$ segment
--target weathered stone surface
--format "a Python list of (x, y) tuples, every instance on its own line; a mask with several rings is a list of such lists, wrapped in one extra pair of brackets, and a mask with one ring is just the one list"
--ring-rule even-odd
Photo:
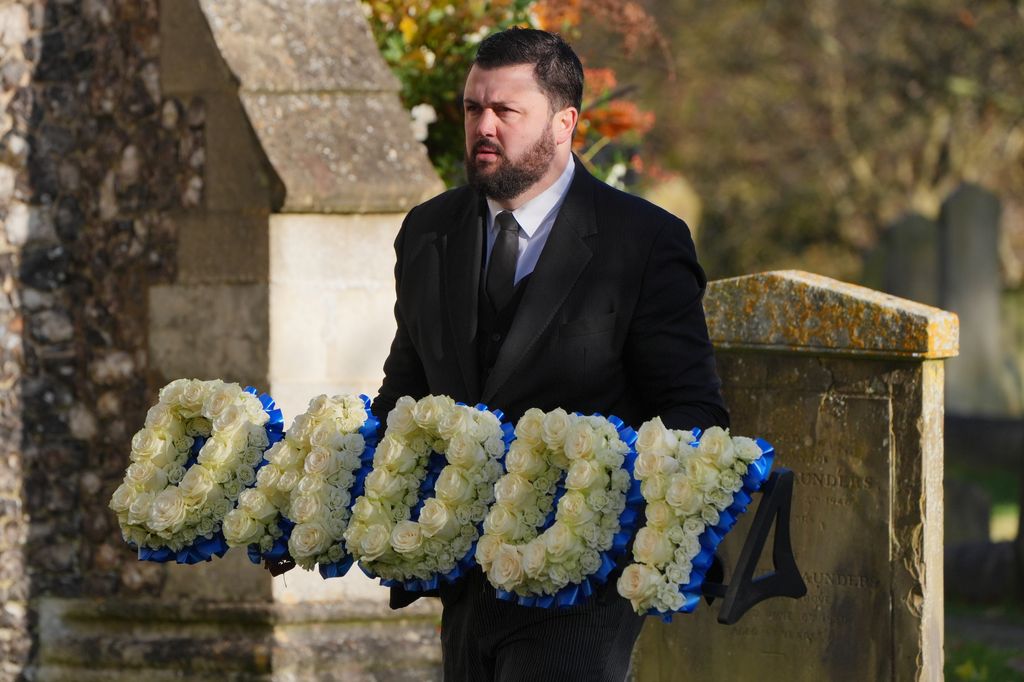
[(266, 386), (268, 322), (268, 294), (266, 285), (159, 285), (149, 289), (150, 327), (150, 353), (154, 368), (165, 381), (182, 377), (217, 378), (257, 386)]
[(293, 92), (297, 89), (312, 91), (353, 90), (398, 92), (399, 85), (379, 54), (359, 4), (351, 0), (296, 0), (289, 2), (269, 0), (199, 0), (223, 57), (247, 91)]
[(443, 187), (429, 163), (424, 147), (412, 138), (408, 114), (391, 93), (315, 93), (293, 94), (254, 93), (242, 91), (241, 100), (264, 150), (287, 189), (283, 210), (287, 212), (326, 212), (354, 213), (403, 211), (441, 191)]
[[(941, 512), (934, 514), (935, 497), (941, 505), (941, 484), (932, 469), (941, 467), (941, 453), (922, 451), (920, 427), (926, 404), (941, 399), (941, 374), (922, 379), (920, 369), (898, 362), (739, 351), (717, 354), (735, 434), (758, 434), (776, 445), (777, 465), (792, 468), (796, 475), (791, 526), (795, 553), (809, 592), (802, 600), (775, 599), (758, 605), (730, 628), (715, 623), (716, 607), (701, 606), (695, 614), (677, 617), (670, 626), (653, 620), (646, 626), (635, 658), (639, 682), (678, 679), (679, 669), (696, 679), (837, 680), (926, 680), (941, 663)], [(719, 552), (728, 568), (737, 559), (752, 518), (750, 513), (727, 538)], [(926, 437), (942, 439), (931, 418), (926, 419)], [(770, 545), (759, 564), (759, 572), (770, 570)], [(862, 380), (866, 372), (880, 379), (883, 391)], [(817, 375), (823, 371), (834, 379), (824, 387)], [(890, 514), (894, 506), (901, 510), (892, 524)], [(890, 478), (892, 467), (903, 473)]]
[(40, 604), (40, 628), (50, 633), (39, 655), (39, 665), (33, 672), (40, 681), (170, 679), (215, 677), (228, 680), (354, 680), (378, 682), (440, 679), (436, 611), (417, 606), (402, 612), (370, 612), (337, 604), (283, 606), (270, 604), (165, 600), (69, 600), (47, 599)]
[(946, 358), (956, 354), (958, 339), (957, 315), (928, 306), (814, 274), (797, 271), (776, 271), (716, 281), (709, 284), (704, 302), (712, 342), (720, 349), (754, 349), (861, 355), (898, 358)]

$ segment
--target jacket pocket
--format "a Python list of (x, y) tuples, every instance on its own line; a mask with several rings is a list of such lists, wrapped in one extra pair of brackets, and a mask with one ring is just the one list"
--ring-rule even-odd
[(613, 312), (595, 316), (580, 318), (561, 324), (559, 328), (559, 334), (560, 338), (567, 338), (591, 335), (609, 331), (615, 328), (616, 314), (613, 310)]

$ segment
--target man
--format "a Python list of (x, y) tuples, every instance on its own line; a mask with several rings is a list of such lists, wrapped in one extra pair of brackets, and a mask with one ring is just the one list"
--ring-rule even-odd
[[(383, 419), (400, 396), (447, 395), (470, 405), (481, 402), (504, 411), (513, 423), (530, 407), (616, 415), (634, 427), (659, 414), (674, 429), (728, 424), (701, 303), (706, 282), (685, 224), (662, 209), (596, 181), (570, 153), (582, 99), (583, 73), (579, 60), (562, 38), (542, 31), (513, 29), (492, 35), (481, 43), (464, 91), (467, 186), (453, 189), (411, 210), (396, 240), (397, 332), (384, 368), (385, 378), (372, 410)], [(440, 588), (445, 680), (623, 680), (642, 620), (616, 592), (614, 575), (594, 597), (570, 609), (527, 608), (499, 600), (478, 568), (454, 585)], [(392, 607), (402, 607), (417, 597), (397, 589), (392, 592)]]

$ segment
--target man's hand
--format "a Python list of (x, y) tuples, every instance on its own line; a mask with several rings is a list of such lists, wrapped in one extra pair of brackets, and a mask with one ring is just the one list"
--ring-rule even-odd
[(276, 577), (283, 574), (296, 566), (295, 562), (290, 558), (282, 558), (284, 559), (272, 560), (264, 560), (264, 568), (268, 570), (272, 576)]

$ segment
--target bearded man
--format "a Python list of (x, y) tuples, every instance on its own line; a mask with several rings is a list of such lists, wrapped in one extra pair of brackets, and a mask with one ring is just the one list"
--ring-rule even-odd
[[(400, 396), (446, 395), (470, 405), (481, 402), (504, 411), (513, 424), (529, 407), (616, 415), (635, 428), (658, 415), (670, 429), (728, 425), (702, 306), (706, 281), (685, 223), (656, 206), (597, 181), (570, 152), (583, 92), (583, 68), (573, 50), (557, 35), (529, 29), (512, 29), (489, 36), (480, 45), (464, 89), (467, 186), (449, 191), (410, 210), (396, 240), (397, 331), (384, 367), (385, 379), (372, 408), (383, 420)], [(615, 590), (616, 574), (593, 596), (572, 608), (530, 608), (499, 600), (478, 567), (460, 581), (440, 588), (443, 611), (441, 635), (445, 681), (494, 681), (624, 680), (642, 619)], [(390, 597), (394, 608), (406, 605), (418, 596), (396, 588)]]

